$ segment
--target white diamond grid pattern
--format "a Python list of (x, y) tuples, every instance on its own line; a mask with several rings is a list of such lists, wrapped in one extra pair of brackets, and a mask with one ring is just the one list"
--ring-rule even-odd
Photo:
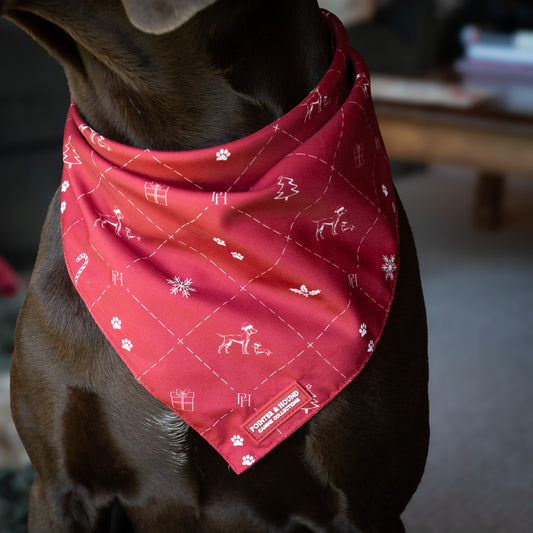
[[(115, 185), (108, 175), (115, 168), (111, 166), (103, 172), (98, 171), (99, 179), (94, 188), (72, 199), (72, 190), (64, 190), (65, 202), (79, 202), (85, 197), (96, 193), (104, 182), (109, 186), (142, 217), (147, 225), (159, 231), (163, 239), (149, 254), (136, 258), (124, 267), (126, 271), (140, 262), (152, 259), (170, 242), (181, 245), (204, 259), (235, 285), (235, 292), (187, 332), (176, 332), (165, 320), (143, 303), (142, 299), (128, 287), (124, 287), (134, 305), (158, 324), (175, 339), (176, 344), (154, 361), (139, 377), (140, 382), (168, 357), (174, 353), (177, 346), (182, 346), (203, 365), (226, 387), (235, 392), (235, 388), (200, 355), (187, 345), (187, 338), (197, 330), (205, 325), (222, 309), (244, 292), (300, 338), (305, 347), (255, 386), (254, 391), (295, 361), (308, 349), (313, 349), (317, 356), (321, 359), (344, 379), (349, 378), (317, 349), (314, 345), (335, 322), (348, 311), (352, 304), (351, 294), (347, 294), (346, 304), (314, 338), (307, 338), (293, 325), (250, 290), (251, 284), (276, 268), (285, 255), (288, 246), (293, 245), (348, 276), (351, 272), (291, 236), (292, 229), (302, 215), (321, 202), (328, 192), (333, 180), (343, 180), (363, 202), (371, 206), (378, 213), (357, 244), (356, 251), (356, 271), (359, 267), (361, 248), (379, 220), (389, 218), (380, 206), (381, 197), (378, 193), (383, 184), (375, 177), (376, 159), (385, 156), (374, 150), (371, 177), (376, 195), (373, 199), (334, 165), (345, 133), (344, 110), (340, 108), (341, 124), (332, 158), (329, 162), (311, 153), (293, 151), (287, 158), (307, 158), (329, 171), (329, 178), (321, 194), (295, 214), (289, 231), (285, 234), (270, 226), (252, 214), (236, 207), (229, 202), (229, 208), (239, 215), (248, 219), (250, 224), (257, 224), (277, 237), (283, 238), (286, 242), (276, 261), (263, 271), (256, 273), (244, 284), (233, 277), (228, 270), (189, 242), (180, 239), (180, 233), (199, 222), (204, 215), (217, 208), (214, 204), (206, 205), (204, 209), (181, 225), (171, 235), (148, 215), (142, 208)], [(252, 158), (226, 192), (231, 193), (232, 189), (268, 147), (276, 136), (285, 136), (300, 145), (304, 142), (282, 128), (276, 122), (272, 127), (272, 135)], [(380, 134), (376, 132), (375, 121), (368, 118), (366, 108), (355, 100), (348, 100), (344, 104), (358, 107), (374, 137)], [(203, 190), (202, 186), (179, 171), (160, 161), (156, 156), (152, 155), (153, 162), (161, 165), (186, 181), (197, 190)], [(385, 311), (385, 306), (379, 302), (368, 292), (356, 283), (352, 289), (362, 294), (377, 307)], [(97, 305), (111, 288), (110, 283), (90, 302), (86, 302), (90, 310)], [(206, 434), (232, 413), (234, 409), (226, 412), (202, 432)], [(63, 238), (67, 238), (73, 227), (84, 222), (83, 217), (73, 221), (63, 231)], [(112, 270), (112, 266), (90, 241), (91, 250)], [(119, 169), (127, 170), (129, 165), (149, 149), (125, 162)], [(92, 156), (94, 167), (98, 168), (94, 160), (94, 151)]]

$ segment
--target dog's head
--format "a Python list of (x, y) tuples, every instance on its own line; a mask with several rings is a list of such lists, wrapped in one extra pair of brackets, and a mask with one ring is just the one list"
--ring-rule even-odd
[[(321, 78), (330, 62), (330, 36), (315, 0), (0, 0), (0, 13), (20, 26), (60, 62), (66, 74), (71, 95), (84, 119), (92, 128), (108, 138), (137, 147), (167, 150), (186, 150), (218, 145), (246, 136), (270, 123), (297, 104)], [(300, 44), (291, 46), (295, 38)], [(296, 38), (293, 28), (299, 28)], [(272, 75), (275, 66), (277, 76)]]
[[(193, 95), (204, 101), (210, 97), (206, 73), (210, 68), (210, 60), (204, 52), (208, 32), (219, 17), (209, 12), (220, 8), (215, 0), (0, 0), (0, 14), (12, 21), (28, 33), (60, 63), (66, 74), (71, 95), (85, 119), (93, 128), (107, 137), (131, 145), (164, 149), (187, 149), (207, 144), (202, 140), (194, 139), (195, 135), (203, 137), (206, 124), (198, 126), (187, 118), (173, 122), (170, 129), (167, 117), (177, 115), (188, 106), (187, 98)], [(211, 144), (219, 143), (217, 138)]]

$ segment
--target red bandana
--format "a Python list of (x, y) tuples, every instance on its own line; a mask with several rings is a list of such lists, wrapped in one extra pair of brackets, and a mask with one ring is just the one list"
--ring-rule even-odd
[(341, 21), (328, 14), (336, 45), (332, 66), (318, 85), (294, 110), (251, 136), (223, 146), (187, 152), (150, 151), (125, 146), (101, 136), (82, 121), (75, 106), (71, 106), (65, 130), (61, 212), (64, 252), (71, 279), (98, 325), (139, 382), (211, 443), (238, 474), (244, 471), (301, 426), (356, 377), (370, 357), (381, 334), (393, 297), (398, 261), (397, 219), (388, 163), (370, 99), (368, 73), (360, 58), (349, 47)]

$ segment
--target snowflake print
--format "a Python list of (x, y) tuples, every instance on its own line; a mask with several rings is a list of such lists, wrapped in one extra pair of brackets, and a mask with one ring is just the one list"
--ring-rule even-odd
[(217, 152), (216, 153), (216, 160), (219, 161), (227, 161), (231, 154), (228, 149), (222, 149)]
[(127, 339), (122, 339), (122, 348), (130, 352), (133, 347), (131, 340)]
[(231, 441), (234, 447), (243, 446), (243, 438), (239, 435), (234, 435), (231, 439)]
[(370, 340), (368, 344), (368, 347), (367, 352), (372, 352), (374, 350), (375, 346), (375, 344), (373, 340)]
[(226, 246), (226, 245), (225, 241), (219, 238), (215, 237), (213, 240), (219, 245), (222, 246)]
[(66, 205), (67, 205), (65, 201), (62, 201), (60, 207), (60, 211), (62, 215), (64, 213), (66, 209)]
[(362, 323), (360, 327), (359, 332), (362, 338), (363, 337), (366, 335), (367, 331), (367, 325), (364, 323)]
[(196, 292), (196, 289), (192, 287), (192, 280), (190, 279), (181, 280), (177, 275), (172, 279), (167, 279), (167, 281), (171, 286), (170, 291), (173, 295), (177, 294), (181, 294), (183, 297), (187, 298), (192, 294), (190, 293)]
[(241, 262), (244, 258), (245, 257), (241, 254), (237, 252), (232, 252), (231, 254), (234, 258), (240, 260)]
[(69, 181), (64, 181), (61, 186), (61, 190), (62, 192), (66, 192), (69, 187)]
[(305, 285), (301, 285), (300, 289), (291, 288), (290, 291), (294, 292), (301, 295), (305, 297), (314, 296), (321, 293), (321, 290), (312, 290), (310, 291)]
[(388, 195), (388, 191), (386, 186), (384, 185), (382, 185), (382, 191), (385, 197), (389, 196)]
[(121, 320), (117, 317), (113, 317), (111, 320), (111, 322), (113, 329), (121, 329)]
[(244, 455), (242, 459), (242, 465), (245, 466), (250, 466), (254, 464), (255, 462), (255, 458), (251, 455)]
[(383, 258), (384, 264), (382, 265), (382, 269), (385, 273), (385, 280), (392, 280), (396, 271), (397, 271), (397, 266), (394, 254), (389, 257), (384, 255)]

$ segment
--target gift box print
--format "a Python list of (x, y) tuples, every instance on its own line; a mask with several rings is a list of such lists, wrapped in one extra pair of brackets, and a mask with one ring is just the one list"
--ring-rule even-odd
[(154, 182), (146, 182), (144, 187), (146, 199), (151, 202), (162, 205), (167, 206), (167, 194), (170, 186)]
[(194, 392), (191, 392), (190, 389), (181, 390), (176, 388), (176, 391), (170, 393), (172, 406), (175, 409), (185, 411), (194, 411)]

